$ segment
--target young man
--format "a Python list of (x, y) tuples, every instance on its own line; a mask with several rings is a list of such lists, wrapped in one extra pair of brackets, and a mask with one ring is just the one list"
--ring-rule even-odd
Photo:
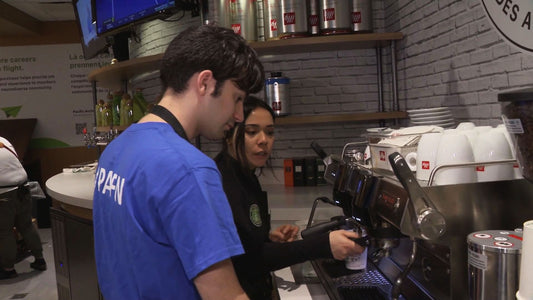
[(38, 233), (32, 223), (31, 207), (32, 201), (27, 179), (27, 174), (18, 158), (17, 154), (14, 148), (7, 139), (0, 137), (0, 279), (5, 279), (17, 277), (17, 273), (14, 267), (17, 254), (17, 244), (13, 230), (14, 226), (23, 237), (25, 242), (35, 258), (34, 262), (30, 264), (31, 268), (42, 271), (46, 270), (47, 266), (43, 256), (43, 251), (41, 241)]
[(247, 94), (262, 90), (264, 75), (263, 68), (255, 53), (240, 36), (227, 29), (205, 25), (186, 30), (178, 35), (169, 45), (163, 57), (160, 71), (163, 93), (162, 99), (149, 114), (123, 132), (107, 146), (100, 158), (96, 173), (93, 212), (95, 243), (95, 254), (99, 284), (105, 299), (247, 299), (237, 280), (230, 257), (244, 253), (232, 219), (232, 214), (222, 187), (220, 175), (214, 162), (188, 142), (199, 135), (212, 139), (222, 138), (225, 132), (243, 119), (243, 101)]

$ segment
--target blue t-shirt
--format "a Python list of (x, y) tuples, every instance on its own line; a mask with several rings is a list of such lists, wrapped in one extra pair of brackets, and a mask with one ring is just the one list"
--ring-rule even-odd
[(234, 225), (231, 210), (222, 187), (220, 174), (213, 160), (202, 153), (187, 141), (178, 136), (167, 123), (149, 123), (133, 124), (106, 147), (100, 158), (95, 177), (93, 212), (95, 255), (99, 285), (105, 299), (200, 299), (192, 280), (202, 271), (218, 262), (244, 252)]

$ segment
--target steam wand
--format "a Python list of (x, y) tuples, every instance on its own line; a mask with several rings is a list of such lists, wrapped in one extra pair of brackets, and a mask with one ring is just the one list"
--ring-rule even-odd
[(389, 155), (389, 161), (394, 173), (402, 185), (406, 190), (409, 196), (409, 200), (406, 205), (401, 221), (400, 227), (402, 233), (409, 236), (420, 238), (426, 240), (435, 240), (441, 237), (446, 232), (446, 222), (444, 217), (437, 209), (416, 180), (402, 155), (398, 151)]

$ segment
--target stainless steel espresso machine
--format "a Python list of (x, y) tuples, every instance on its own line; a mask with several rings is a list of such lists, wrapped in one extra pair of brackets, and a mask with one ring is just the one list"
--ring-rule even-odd
[(329, 222), (310, 227), (302, 232), (302, 236), (340, 226), (347, 219), (356, 221), (365, 228), (371, 237), (368, 262), (366, 271), (352, 271), (345, 268), (343, 262), (332, 260), (318, 260), (312, 262), (319, 278), (331, 299), (469, 299), (467, 235), (473, 232), (490, 229), (513, 229), (522, 227), (524, 221), (533, 219), (533, 184), (525, 179), (435, 186), (420, 185), (405, 164), (403, 157), (397, 152), (388, 157), (395, 173), (376, 170), (357, 163), (348, 163), (339, 157), (328, 156), (314, 143), (313, 147), (326, 163), (325, 177), (333, 186), (332, 199), (325, 201), (342, 207), (344, 216), (334, 218)]

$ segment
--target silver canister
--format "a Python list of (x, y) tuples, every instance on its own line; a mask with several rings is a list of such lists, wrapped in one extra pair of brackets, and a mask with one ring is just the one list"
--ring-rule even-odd
[(281, 21), (282, 23), (281, 14), (281, 0), (264, 0), (264, 17), (265, 39), (270, 40), (279, 38), (280, 33), (281, 29)]
[(257, 41), (257, 14), (256, 1), (244, 0), (229, 0), (229, 7), (231, 27), (235, 33), (240, 35), (248, 41)]
[(281, 72), (272, 72), (270, 77), (265, 80), (265, 97), (268, 103), (273, 110), (276, 116), (284, 116), (289, 114), (290, 94), (289, 87), (290, 79), (286, 77), (283, 77)]
[(338, 34), (351, 33), (351, 6), (350, 0), (320, 0), (320, 23), (321, 33), (325, 35)]
[(352, 3), (351, 17), (352, 25), (352, 30), (355, 32), (373, 32), (372, 4), (372, 0), (353, 0)]
[(266, 28), (264, 26), (264, 8), (265, 0), (256, 0), (256, 10), (257, 22), (256, 20), (257, 27), (256, 31), (257, 35), (257, 41), (265, 41), (265, 32)]
[(201, 15), (203, 24), (215, 24), (222, 27), (231, 28), (229, 9), (229, 0), (203, 0), (200, 2), (202, 14)]
[(522, 244), (522, 231), (485, 230), (476, 232), (469, 234), (467, 238), (468, 250), (468, 273), (469, 299), (476, 299), (493, 300), (500, 299), (515, 299), (515, 294), (519, 287), (520, 264)]
[(281, 30), (281, 38), (286, 38), (308, 36), (307, 15), (307, 8), (306, 1), (298, 0), (281, 0), (281, 13), (282, 17)]
[(307, 0), (308, 14), (308, 23), (309, 33), (312, 35), (316, 35), (320, 34), (320, 9), (319, 5), (318, 0)]

